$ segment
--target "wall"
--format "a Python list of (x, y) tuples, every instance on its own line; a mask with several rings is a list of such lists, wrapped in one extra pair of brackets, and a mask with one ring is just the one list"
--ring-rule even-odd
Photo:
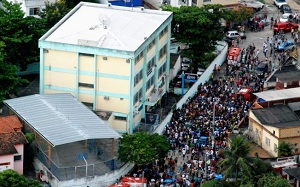
[(206, 2), (203, 1), (205, 0), (197, 0), (197, 6), (201, 6), (209, 4), (214, 4), (229, 5), (234, 4), (238, 4), (241, 2), (238, 0), (210, 0), (209, 2), (209, 0)]
[[(277, 138), (276, 138), (270, 134), (264, 129), (262, 131), (262, 148), (272, 155), (272, 156), (277, 157), (278, 155), (278, 151), (275, 151), (274, 148), (274, 144), (276, 144), (278, 148), (278, 142), (279, 142)], [(270, 143), (269, 144), (268, 146), (266, 143), (266, 138), (268, 138)]]
[[(224, 44), (224, 47), (220, 53), (213, 61), (203, 74), (201, 76), (198, 80), (191, 88), (182, 98), (178, 103), (177, 102), (176, 108), (181, 108), (183, 104), (187, 101), (188, 98), (194, 95), (197, 91), (197, 89), (200, 84), (201, 83), (205, 83), (208, 79), (209, 81), (210, 76), (213, 71), (214, 65), (222, 65), (223, 63), (226, 59), (227, 54), (228, 46), (225, 42), (221, 44)], [(154, 132), (155, 133), (162, 134), (164, 131), (166, 124), (170, 122), (172, 115), (172, 111), (171, 111), (162, 122), (156, 129)]]
[(175, 64), (172, 68), (171, 70), (170, 68), (170, 80), (173, 80), (176, 76), (179, 71), (180, 71), (181, 67), (181, 57), (179, 56)]
[(0, 167), (0, 172), (7, 169), (14, 169), (14, 155), (2, 155), (4, 156), (0, 156), (0, 164), (3, 163), (8, 163), (9, 161), (10, 165), (6, 168), (5, 166), (5, 168), (1, 166)]
[(280, 129), (280, 138), (295, 137), (296, 137), (300, 138), (300, 123), (299, 121), (299, 126), (288, 128), (284, 128)]
[(21, 155), (21, 158), (23, 158), (19, 161), (15, 161), (14, 164), (14, 170), (21, 174), (23, 174), (23, 170), (24, 156), (24, 145), (22, 144), (18, 145), (15, 145), (16, 151), (17, 149), (18, 154), (14, 154), (17, 155)]

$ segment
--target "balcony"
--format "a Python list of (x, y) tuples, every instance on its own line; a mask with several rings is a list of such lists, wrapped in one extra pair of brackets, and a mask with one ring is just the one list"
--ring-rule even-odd
[(163, 88), (154, 88), (147, 98), (145, 104), (146, 105), (150, 106), (154, 106), (158, 101), (166, 92), (167, 91)]

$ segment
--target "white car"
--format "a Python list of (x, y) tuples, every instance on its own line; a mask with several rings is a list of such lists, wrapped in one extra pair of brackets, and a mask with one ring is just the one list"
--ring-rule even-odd
[(241, 39), (246, 39), (246, 37), (245, 33), (236, 31), (229, 31), (226, 33), (226, 37), (228, 38), (235, 39), (239, 37), (237, 36), (241, 36)]
[(285, 22), (289, 21), (289, 19), (292, 14), (290, 13), (287, 13), (283, 14), (280, 18), (280, 22)]
[(275, 5), (280, 9), (282, 5), (287, 4), (286, 0), (274, 0), (274, 5)]

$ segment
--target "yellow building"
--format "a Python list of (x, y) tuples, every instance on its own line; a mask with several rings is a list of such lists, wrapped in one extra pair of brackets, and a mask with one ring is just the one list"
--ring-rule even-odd
[(250, 138), (273, 156), (276, 157), (278, 156), (278, 151), (277, 149), (280, 143), (283, 141), (290, 143), (295, 154), (299, 154), (300, 136), (300, 123), (299, 119), (300, 109), (300, 105), (299, 88), (291, 88), (293, 89), (280, 90), (268, 91), (256, 93), (255, 94), (261, 101), (255, 105), (255, 108), (251, 109), (249, 113), (249, 121), (248, 134)]
[(213, 4), (220, 4), (224, 6), (225, 7), (235, 7), (239, 5), (240, 5), (240, 0), (192, 0), (193, 4), (193, 5), (200, 6), (200, 7), (204, 5)]
[(170, 45), (172, 13), (170, 12), (154, 10), (147, 10), (143, 8), (134, 8), (88, 3), (81, 2), (41, 38), (39, 42), (40, 52), (40, 94), (57, 93), (70, 93), (95, 111), (109, 112), (109, 116), (108, 123), (115, 129), (121, 132), (133, 132), (134, 127), (138, 125), (143, 117), (145, 119), (145, 110), (149, 107), (154, 106), (168, 90), (169, 85), (170, 55)]

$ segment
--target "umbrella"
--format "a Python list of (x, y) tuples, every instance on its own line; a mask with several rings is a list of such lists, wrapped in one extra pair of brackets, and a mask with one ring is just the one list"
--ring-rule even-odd
[(164, 183), (172, 183), (173, 181), (173, 179), (169, 178), (167, 179), (166, 180), (165, 178)]
[(215, 177), (218, 181), (219, 180), (223, 179), (223, 175), (221, 174), (216, 174)]

